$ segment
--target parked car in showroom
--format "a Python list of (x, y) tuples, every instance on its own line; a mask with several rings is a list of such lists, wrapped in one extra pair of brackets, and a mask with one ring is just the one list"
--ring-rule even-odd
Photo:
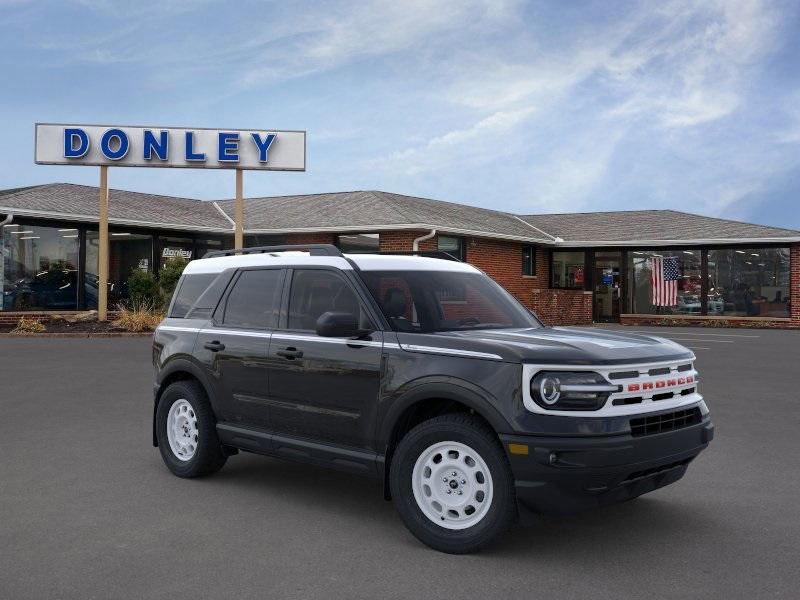
[(213, 253), (189, 263), (177, 287), (169, 311), (154, 335), (153, 358), (156, 370), (153, 439), (167, 467), (178, 477), (197, 477), (218, 471), (230, 456), (243, 450), (378, 477), (408, 529), (424, 543), (446, 553), (477, 551), (514, 523), (521, 507), (539, 513), (568, 513), (630, 499), (677, 481), (714, 436), (709, 411), (700, 393), (693, 352), (671, 341), (653, 336), (609, 331), (544, 327), (535, 316), (488, 276), (466, 263), (429, 257), (367, 254), (344, 255), (332, 245), (267, 247)]
[(32, 275), (26, 274), (5, 282), (3, 288), (3, 306), (5, 310), (25, 310), (41, 308), (74, 310), (77, 296), (77, 283), (78, 277), (77, 270), (69, 268), (49, 268)]

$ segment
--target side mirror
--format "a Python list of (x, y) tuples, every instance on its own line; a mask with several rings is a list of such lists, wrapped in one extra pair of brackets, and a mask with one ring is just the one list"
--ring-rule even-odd
[(353, 337), (361, 334), (362, 332), (359, 328), (357, 317), (354, 314), (341, 312), (325, 312), (317, 319), (316, 326), (316, 334), (322, 337)]

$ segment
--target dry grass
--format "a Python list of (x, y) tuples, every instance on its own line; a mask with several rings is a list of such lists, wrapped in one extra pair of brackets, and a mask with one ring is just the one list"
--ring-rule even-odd
[(46, 331), (46, 327), (39, 319), (31, 318), (21, 317), (16, 326), (11, 332), (13, 334), (42, 333)]
[(117, 327), (126, 331), (136, 333), (141, 332), (154, 331), (155, 329), (164, 318), (164, 314), (148, 303), (133, 304), (131, 307), (119, 306), (119, 315), (113, 324)]

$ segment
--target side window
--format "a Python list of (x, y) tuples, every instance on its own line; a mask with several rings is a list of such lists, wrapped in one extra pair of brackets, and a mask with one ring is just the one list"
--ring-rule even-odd
[(282, 271), (278, 269), (263, 269), (261, 270), (248, 270), (242, 271), (227, 298), (223, 319), (223, 323), (230, 326), (254, 328), (269, 328), (275, 326), (281, 286)]
[(313, 331), (316, 327), (317, 320), (324, 312), (344, 312), (356, 315), (362, 327), (366, 328), (370, 327), (370, 322), (362, 307), (356, 294), (344, 279), (336, 273), (328, 270), (305, 270), (299, 269), (294, 271), (291, 286), (288, 309), (288, 329)]
[(535, 246), (530, 245), (522, 246), (522, 274), (526, 276), (536, 276), (536, 259)]
[(466, 249), (463, 238), (448, 236), (438, 236), (437, 241), (438, 250), (445, 252), (457, 259), (462, 261), (466, 261)]
[(176, 293), (171, 312), (170, 317), (177, 318), (181, 318), (185, 317), (191, 307), (214, 280), (217, 276), (216, 272), (211, 274), (204, 274), (184, 275)]

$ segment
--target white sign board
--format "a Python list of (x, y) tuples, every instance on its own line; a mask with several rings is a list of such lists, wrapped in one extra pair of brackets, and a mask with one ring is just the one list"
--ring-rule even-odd
[(79, 125), (38, 123), (35, 127), (35, 163), (41, 164), (99, 166), (247, 169), (254, 170), (305, 171), (306, 135), (303, 131), (251, 130), (125, 126)]

